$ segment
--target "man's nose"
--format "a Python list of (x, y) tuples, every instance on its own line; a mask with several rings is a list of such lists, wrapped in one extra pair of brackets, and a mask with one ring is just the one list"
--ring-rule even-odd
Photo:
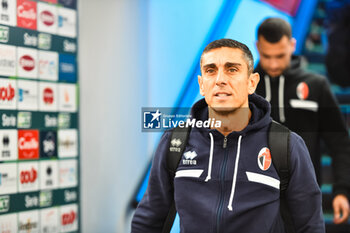
[(226, 84), (227, 82), (227, 76), (224, 72), (223, 70), (219, 70), (216, 78), (216, 84), (219, 85)]
[(269, 63), (270, 69), (274, 70), (278, 68), (278, 61), (275, 59), (271, 59)]

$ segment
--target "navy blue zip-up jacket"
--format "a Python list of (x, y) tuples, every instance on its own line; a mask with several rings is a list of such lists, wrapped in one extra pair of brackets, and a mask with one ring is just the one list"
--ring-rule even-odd
[(327, 81), (325, 77), (306, 71), (302, 68), (301, 62), (302, 58), (298, 56), (292, 56), (290, 67), (284, 71), (280, 77), (271, 78), (265, 72), (259, 63), (254, 71), (259, 73), (261, 78), (256, 90), (256, 93), (267, 99), (271, 105), (271, 117), (276, 121), (284, 125), (302, 137), (309, 151), (314, 166), (317, 179), (320, 185), (322, 180), (321, 153), (321, 141), (323, 141), (327, 147), (329, 154), (332, 158), (332, 172), (334, 176), (333, 190), (333, 195), (343, 194), (350, 199), (350, 142), (348, 130), (340, 109)]
[[(172, 185), (171, 178), (167, 169), (166, 158), (171, 132), (167, 130), (161, 139), (153, 161), (147, 191), (137, 208), (132, 221), (132, 233), (160, 233), (172, 202), (175, 197), (176, 208), (180, 217), (180, 223), (181, 233), (263, 233), (284, 232), (284, 225), (279, 212), (280, 201), (279, 178), (268, 154), (268, 131), (271, 121), (269, 103), (259, 96), (254, 94), (249, 97), (249, 104), (252, 114), (248, 127), (239, 132), (233, 132), (225, 137), (217, 130), (206, 128), (192, 128), (187, 145), (178, 167), (174, 180), (174, 192)], [(286, 195), (295, 227), (298, 233), (324, 233), (324, 224), (321, 203), (321, 193), (316, 180), (313, 166), (304, 141), (293, 132), (290, 137), (291, 173), (290, 180)], [(203, 98), (192, 107), (192, 116), (197, 120), (208, 120), (208, 106)]]

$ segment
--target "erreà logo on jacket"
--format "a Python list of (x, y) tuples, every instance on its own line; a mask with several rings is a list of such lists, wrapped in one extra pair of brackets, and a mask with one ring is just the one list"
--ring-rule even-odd
[(183, 165), (197, 165), (197, 161), (193, 159), (196, 157), (197, 157), (197, 153), (194, 151), (188, 151), (183, 154), (183, 155), (185, 159), (183, 159)]

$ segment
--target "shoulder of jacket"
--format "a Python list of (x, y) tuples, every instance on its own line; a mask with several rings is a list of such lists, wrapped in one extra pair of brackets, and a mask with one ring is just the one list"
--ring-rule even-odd
[(291, 155), (291, 159), (295, 158), (295, 156), (302, 156), (297, 153), (295, 153), (296, 149), (297, 148), (299, 147), (300, 148), (302, 147), (303, 148), (308, 152), (304, 139), (299, 135), (296, 133), (292, 131), (290, 131), (289, 149)]
[(165, 135), (167, 137), (171, 136), (174, 130), (174, 128), (170, 128), (172, 129), (168, 129), (164, 131), (163, 136)]
[(327, 82), (327, 78), (325, 76), (308, 71), (303, 71), (300, 75), (301, 79), (304, 81), (316, 84), (323, 84)]

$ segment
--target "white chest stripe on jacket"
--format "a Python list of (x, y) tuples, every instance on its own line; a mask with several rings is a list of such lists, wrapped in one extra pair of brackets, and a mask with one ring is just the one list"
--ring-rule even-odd
[(208, 182), (211, 178), (212, 162), (213, 157), (214, 141), (212, 133), (209, 133), (211, 141), (210, 152), (209, 161), (208, 168), (208, 172), (207, 176), (205, 180), (205, 182)]
[(280, 120), (283, 124), (285, 121), (284, 104), (284, 88), (285, 78), (282, 74), (280, 77), (279, 84), (279, 112)]
[(187, 170), (180, 170), (176, 172), (175, 177), (175, 178), (186, 177), (190, 177), (199, 178), (203, 172), (203, 169), (191, 169)]
[(233, 177), (231, 192), (228, 207), (229, 211), (233, 211), (232, 204), (235, 191), (236, 182), (237, 178), (238, 164), (240, 155), (240, 151), (241, 141), (242, 136), (240, 135), (238, 139), (237, 153), (236, 156), (234, 172)]
[(318, 103), (316, 101), (304, 100), (294, 99), (290, 99), (290, 105), (294, 108), (298, 108), (307, 110), (317, 112), (318, 110)]
[(265, 82), (265, 91), (266, 95), (265, 99), (269, 102), (271, 101), (271, 90), (270, 77), (269, 79), (268, 75), (266, 75), (264, 76)]
[(268, 185), (277, 189), (280, 189), (280, 182), (279, 180), (269, 176), (257, 173), (251, 172), (246, 172), (247, 177), (249, 181), (263, 184)]

